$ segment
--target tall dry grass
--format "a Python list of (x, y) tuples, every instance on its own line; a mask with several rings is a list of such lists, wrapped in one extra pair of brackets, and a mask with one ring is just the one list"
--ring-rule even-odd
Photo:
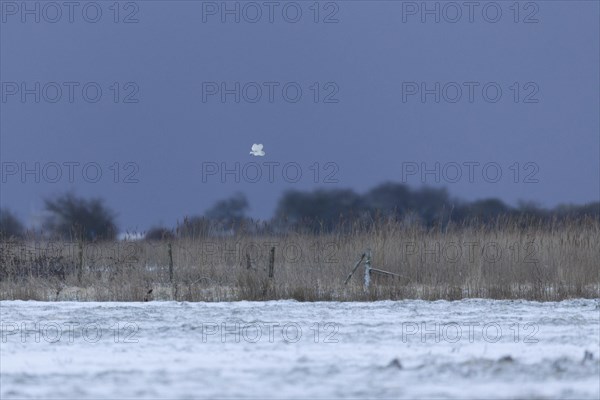
[[(355, 225), (335, 233), (294, 233), (266, 236), (240, 233), (232, 236), (184, 238), (156, 241), (118, 242), (90, 244), (71, 242), (24, 241), (2, 241), (0, 248), (0, 299), (108, 301), (175, 300), (180, 301), (216, 301), (294, 299), (301, 301), (349, 301), (415, 298), (452, 300), (464, 298), (524, 299), (543, 301), (600, 297), (600, 223), (595, 219), (539, 224), (507, 220), (488, 225), (447, 226), (442, 229), (426, 229), (420, 226), (388, 221), (367, 227)], [(364, 290), (362, 267), (346, 286), (344, 280), (359, 257), (367, 248), (372, 249), (372, 267), (400, 274), (396, 277), (373, 274), (370, 289)], [(269, 252), (275, 246), (275, 271), (272, 280), (267, 275)], [(172, 249), (173, 281), (170, 280), (168, 244)]]

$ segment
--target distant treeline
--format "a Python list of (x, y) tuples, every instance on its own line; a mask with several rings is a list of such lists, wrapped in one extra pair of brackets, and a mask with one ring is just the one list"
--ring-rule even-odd
[(414, 189), (404, 184), (388, 182), (377, 186), (362, 195), (348, 189), (318, 190), (311, 192), (287, 191), (280, 200), (276, 211), (275, 220), (282, 220), (292, 225), (303, 224), (307, 221), (314, 220), (313, 228), (320, 227), (326, 230), (336, 229), (342, 220), (359, 221), (367, 223), (384, 219), (417, 223), (427, 227), (442, 226), (452, 223), (461, 225), (468, 224), (489, 224), (500, 219), (528, 221), (532, 223), (543, 223), (563, 219), (600, 218), (600, 201), (581, 205), (561, 205), (549, 210), (530, 202), (521, 202), (515, 207), (505, 204), (502, 200), (491, 198), (470, 202), (451, 197), (445, 188), (438, 189), (429, 187)]
[[(175, 227), (154, 227), (144, 234), (147, 239), (157, 239), (175, 237), (197, 237), (230, 234), (241, 231), (250, 233), (281, 234), (291, 231), (316, 232), (342, 231), (359, 226), (367, 227), (379, 221), (397, 221), (431, 227), (446, 227), (450, 225), (490, 224), (500, 220), (520, 221), (527, 224), (537, 224), (550, 223), (567, 219), (600, 219), (600, 201), (582, 205), (561, 205), (551, 209), (545, 209), (533, 203), (521, 202), (514, 208), (497, 199), (493, 198), (470, 202), (450, 197), (446, 189), (426, 187), (416, 189), (403, 184), (388, 182), (377, 186), (364, 194), (357, 193), (350, 189), (320, 189), (310, 192), (292, 190), (285, 192), (279, 201), (273, 219), (266, 221), (254, 221), (247, 217), (249, 204), (244, 194), (238, 193), (229, 198), (219, 201), (202, 215), (186, 217)], [(83, 199), (69, 193), (57, 198), (45, 200), (46, 218), (43, 224), (44, 235), (69, 239), (96, 240), (111, 240), (116, 238), (118, 232), (114, 212), (107, 208), (101, 199)], [(18, 238), (31, 234), (10, 210), (0, 209), (0, 238)]]

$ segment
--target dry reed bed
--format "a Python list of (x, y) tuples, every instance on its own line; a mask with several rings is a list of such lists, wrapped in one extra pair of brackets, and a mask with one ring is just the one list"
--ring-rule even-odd
[[(447, 227), (444, 231), (392, 223), (379, 224), (369, 228), (354, 228), (335, 234), (290, 234), (279, 236), (259, 236), (244, 234), (219, 237), (180, 238), (167, 241), (112, 242), (85, 244), (75, 242), (3, 241), (0, 248), (0, 299), (112, 301), (174, 300), (181, 301), (217, 301), (294, 299), (302, 301), (350, 301), (412, 298), (452, 300), (466, 298), (522, 299), (546, 301), (577, 297), (590, 298), (599, 297), (600, 224), (596, 219), (540, 226), (506, 223), (490, 226)], [(368, 248), (372, 250), (374, 267), (402, 275), (398, 278), (373, 274), (370, 290), (364, 291), (362, 268), (346, 286), (344, 280), (362, 252)], [(275, 248), (275, 271), (273, 279), (266, 277), (271, 247)], [(169, 267), (172, 259), (173, 277), (171, 282)]]

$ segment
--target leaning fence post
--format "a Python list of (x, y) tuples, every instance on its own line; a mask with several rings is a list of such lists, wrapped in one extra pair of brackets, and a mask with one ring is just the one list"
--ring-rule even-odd
[(270, 251), (269, 265), (269, 269), (268, 274), (269, 278), (273, 278), (274, 274), (274, 261), (275, 251), (275, 247), (272, 247)]
[(371, 249), (367, 249), (366, 254), (365, 266), (364, 287), (365, 290), (368, 290), (370, 285), (371, 265)]
[(344, 282), (345, 286), (346, 285), (358, 268), (363, 260), (365, 259), (366, 253), (362, 253), (360, 258), (357, 262), (352, 270)]
[(173, 264), (172, 247), (171, 243), (168, 243), (168, 247), (169, 265), (169, 280), (171, 284), (173, 281)]

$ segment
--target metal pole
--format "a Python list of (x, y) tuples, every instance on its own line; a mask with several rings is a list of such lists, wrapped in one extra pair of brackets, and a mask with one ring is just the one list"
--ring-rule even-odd
[(367, 249), (366, 254), (365, 266), (364, 287), (364, 288), (366, 292), (369, 288), (370, 284), (371, 266), (371, 249)]

